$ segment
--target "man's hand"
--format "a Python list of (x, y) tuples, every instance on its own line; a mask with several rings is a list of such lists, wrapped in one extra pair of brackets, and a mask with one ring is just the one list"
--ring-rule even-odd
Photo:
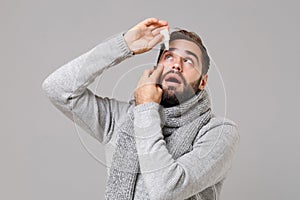
[(164, 29), (168, 29), (168, 22), (154, 18), (149, 18), (141, 22), (129, 30), (124, 36), (124, 38), (130, 50), (134, 52), (136, 54), (140, 54), (146, 52), (150, 50), (157, 44), (163, 40), (163, 35), (160, 34), (160, 30)]
[(161, 102), (162, 94), (162, 89), (157, 85), (159, 78), (160, 78), (163, 71), (163, 65), (157, 65), (159, 66), (155, 69), (149, 70), (145, 70), (143, 74), (138, 83), (138, 85), (135, 91), (135, 99), (136, 105), (137, 105), (150, 102), (155, 102), (159, 104)]

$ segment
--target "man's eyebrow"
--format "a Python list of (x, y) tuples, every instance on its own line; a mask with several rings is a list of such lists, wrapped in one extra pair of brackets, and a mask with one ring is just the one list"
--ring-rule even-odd
[[(183, 50), (189, 55), (191, 55), (195, 57), (198, 63), (199, 63), (199, 59), (197, 55), (194, 53), (188, 50)], [(169, 51), (174, 51), (179, 49), (176, 48), (169, 48), (168, 52)]]

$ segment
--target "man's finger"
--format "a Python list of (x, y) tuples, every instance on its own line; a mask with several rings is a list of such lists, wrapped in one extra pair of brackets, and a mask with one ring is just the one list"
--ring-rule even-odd
[(142, 76), (140, 77), (139, 84), (141, 83), (148, 82), (149, 78), (153, 72), (155, 70), (153, 69), (146, 69), (145, 71), (144, 69)]
[(164, 26), (168, 25), (168, 22), (164, 20), (159, 20), (159, 22), (158, 23)]
[(149, 19), (145, 19), (142, 23), (147, 26), (148, 26), (154, 23), (158, 23), (160, 21), (158, 19), (154, 18), (147, 18)]
[(146, 69), (146, 71), (145, 69), (141, 78), (142, 80), (143, 78), (143, 80), (148, 78), (151, 74), (151, 73), (150, 69)]
[(159, 20), (155, 18), (149, 18), (147, 19), (142, 22), (141, 23), (149, 28), (150, 28), (151, 31), (155, 29), (156, 28), (164, 26), (167, 26), (168, 24), (168, 22), (164, 20)]
[(151, 75), (151, 78), (153, 81), (157, 81), (160, 77), (163, 71), (163, 65), (159, 64), (161, 65), (158, 65)]
[(159, 28), (166, 29), (164, 28), (168, 28), (169, 30), (168, 23), (157, 23), (153, 24), (147, 27), (152, 31), (152, 33), (156, 34), (160, 32), (160, 30), (156, 31), (155, 30)]
[(164, 29), (168, 29), (169, 31), (169, 27), (167, 26), (160, 26), (162, 27), (158, 27), (153, 30), (152, 29), (152, 34), (155, 35), (160, 34), (160, 31)]
[(148, 78), (154, 71), (154, 69), (146, 69), (145, 71), (144, 69), (143, 76), (144, 77)]
[(148, 47), (151, 49), (156, 45), (163, 40), (163, 35), (159, 34), (155, 36), (154, 37), (151, 41), (149, 41)]

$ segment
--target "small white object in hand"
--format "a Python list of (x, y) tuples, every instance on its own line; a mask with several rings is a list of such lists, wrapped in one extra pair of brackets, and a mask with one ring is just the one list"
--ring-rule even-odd
[(164, 29), (160, 31), (160, 35), (161, 33), (164, 37), (164, 45), (166, 50), (169, 50), (169, 43), (170, 37), (168, 29)]

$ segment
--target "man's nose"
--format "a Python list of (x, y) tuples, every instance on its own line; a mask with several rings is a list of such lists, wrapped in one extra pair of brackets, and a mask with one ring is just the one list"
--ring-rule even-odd
[(182, 58), (179, 56), (178, 56), (176, 57), (175, 58), (172, 66), (172, 70), (175, 70), (179, 72), (182, 72)]

